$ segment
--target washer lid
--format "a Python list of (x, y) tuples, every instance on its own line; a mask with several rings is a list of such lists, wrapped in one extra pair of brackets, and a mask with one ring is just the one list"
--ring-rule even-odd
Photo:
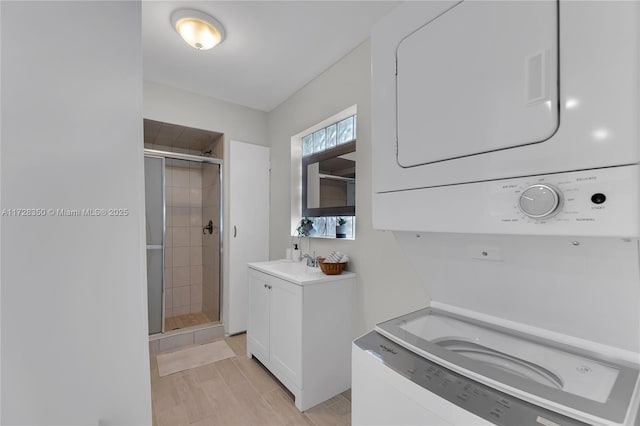
[[(491, 384), (524, 399), (547, 401), (547, 408), (557, 409), (558, 404), (568, 408), (567, 412), (578, 411), (619, 423), (624, 422), (638, 378), (638, 366), (621, 361), (598, 358), (579, 349), (475, 320), (432, 308), (428, 308), (379, 324), (377, 330), (393, 340), (431, 359), (471, 377)], [(514, 394), (513, 389), (520, 391)]]
[(479, 2), (466, 0), (460, 3), (415, 31), (401, 41), (396, 50), (396, 92), (398, 161), (401, 166), (408, 167), (515, 147), (544, 141), (554, 134), (559, 124), (558, 87), (558, 1)]

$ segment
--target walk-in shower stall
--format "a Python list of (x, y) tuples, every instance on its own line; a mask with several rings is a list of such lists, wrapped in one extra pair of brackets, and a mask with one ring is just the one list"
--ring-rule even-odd
[(221, 291), (221, 240), (222, 220), (222, 161), (217, 158), (145, 149), (146, 251), (147, 255), (148, 306), (149, 334), (156, 334), (207, 323), (220, 322)]

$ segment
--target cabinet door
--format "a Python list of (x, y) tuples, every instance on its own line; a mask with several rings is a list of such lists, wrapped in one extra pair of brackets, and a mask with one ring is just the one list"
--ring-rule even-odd
[(223, 309), (225, 331), (230, 334), (240, 333), (247, 330), (247, 267), (247, 263), (267, 260), (269, 256), (269, 214), (270, 148), (242, 142), (231, 141), (229, 148), (229, 161), (224, 164), (229, 165), (229, 226), (227, 234), (229, 268), (227, 272), (225, 288), (223, 295), (225, 302)]
[(247, 333), (248, 347), (248, 351), (258, 358), (263, 362), (269, 362), (270, 316), (270, 293), (268, 279), (268, 275), (249, 269), (248, 277), (249, 279), (249, 311)]
[(270, 363), (273, 368), (293, 381), (298, 387), (302, 387), (301, 367), (302, 341), (301, 333), (302, 327), (302, 287), (270, 276), (271, 287), (270, 292), (271, 303), (270, 320)]

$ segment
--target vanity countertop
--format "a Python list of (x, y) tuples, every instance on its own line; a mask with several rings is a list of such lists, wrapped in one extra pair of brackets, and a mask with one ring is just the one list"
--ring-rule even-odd
[(306, 261), (299, 262), (286, 260), (276, 260), (270, 261), (248, 263), (248, 267), (299, 285), (304, 285), (315, 284), (332, 281), (352, 279), (357, 275), (352, 272), (344, 271), (338, 275), (327, 275), (322, 272), (319, 267), (311, 267), (306, 265)]

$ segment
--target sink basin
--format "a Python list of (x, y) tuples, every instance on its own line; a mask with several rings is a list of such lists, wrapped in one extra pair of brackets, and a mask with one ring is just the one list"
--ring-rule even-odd
[(306, 265), (306, 261), (296, 262), (285, 260), (276, 260), (274, 261), (248, 263), (249, 267), (266, 273), (301, 285), (325, 281), (350, 278), (353, 273), (344, 272), (340, 275), (334, 275), (330, 276), (326, 275), (317, 267), (310, 267)]
[(284, 260), (277, 260), (275, 261), (265, 262), (264, 267), (271, 269), (278, 272), (297, 275), (301, 274), (321, 272), (319, 268), (310, 267), (306, 265), (306, 261), (296, 262), (292, 262)]

